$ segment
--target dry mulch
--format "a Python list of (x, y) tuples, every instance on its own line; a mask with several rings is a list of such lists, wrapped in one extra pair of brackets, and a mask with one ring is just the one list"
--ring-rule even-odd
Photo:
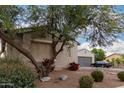
[[(94, 70), (90, 70), (82, 69), (84, 70), (74, 71), (63, 70), (61, 71), (56, 71), (52, 72), (50, 76), (51, 76), (52, 79), (50, 80), (52, 81), (46, 82), (37, 81), (37, 87), (46, 88), (79, 88), (79, 84), (78, 82), (80, 77), (84, 75), (90, 75), (90, 73)], [(118, 80), (116, 73), (117, 75), (117, 71), (112, 71), (114, 72), (107, 70), (102, 70), (104, 73), (104, 78), (103, 82), (95, 82), (94, 84), (94, 88), (113, 88), (117, 87), (122, 86), (124, 85), (124, 82), (119, 81), (119, 78)], [(62, 81), (58, 80), (58, 77), (63, 74), (64, 74), (68, 75), (68, 79), (64, 81)]]

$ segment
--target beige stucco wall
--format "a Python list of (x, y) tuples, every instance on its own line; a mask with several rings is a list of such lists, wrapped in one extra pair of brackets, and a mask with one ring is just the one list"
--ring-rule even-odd
[[(57, 69), (62, 68), (67, 68), (69, 64), (69, 63), (74, 62), (78, 63), (78, 60), (77, 51), (78, 53), (77, 48), (77, 44), (75, 44), (74, 47), (70, 48), (68, 48), (65, 46), (63, 51), (57, 56), (56, 61), (57, 61), (56, 64)], [(59, 43), (58, 46), (59, 49), (61, 43)]]
[(84, 57), (92, 57), (92, 63), (96, 62), (95, 61), (95, 55), (89, 51), (85, 49), (81, 49), (83, 50), (78, 50), (78, 56), (81, 57), (81, 56)]
[[(6, 56), (13, 58), (18, 58), (22, 60), (27, 59), (27, 58), (20, 53), (14, 48), (8, 44), (7, 43)], [(16, 38), (14, 41), (18, 44), (18, 45), (22, 47), (23, 46), (23, 42), (21, 38), (17, 37)]]
[[(20, 46), (22, 46), (28, 50), (38, 62), (40, 62), (44, 59), (42, 58), (51, 58), (53, 57), (51, 43), (53, 42), (48, 38), (49, 37), (40, 39), (38, 38), (32, 38), (32, 34), (28, 33), (25, 33), (23, 36), (23, 40), (21, 41), (20, 39), (16, 39), (18, 44), (20, 44)], [(67, 68), (69, 64), (69, 63), (73, 62), (73, 61), (77, 63), (78, 62), (77, 49), (77, 45), (76, 43), (74, 44), (75, 46), (71, 48), (70, 49), (65, 46), (63, 51), (57, 56), (56, 61), (56, 69), (58, 69)], [(17, 50), (8, 45), (6, 46), (8, 46), (7, 49), (7, 55), (8, 55), (14, 58), (15, 57), (17, 57), (25, 61), (31, 61), (28, 59), (17, 51)], [(61, 43), (59, 43), (57, 47), (57, 49), (60, 47)]]
[(43, 58), (51, 58), (52, 56), (52, 49), (51, 44), (47, 43), (37, 42), (32, 42), (31, 45), (31, 50), (32, 54), (35, 58), (35, 60), (36, 58), (38, 62), (39, 61), (43, 60)]

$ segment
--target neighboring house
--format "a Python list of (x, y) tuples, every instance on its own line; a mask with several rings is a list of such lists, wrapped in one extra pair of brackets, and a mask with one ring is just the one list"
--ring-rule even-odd
[(80, 67), (89, 67), (91, 63), (94, 63), (95, 61), (95, 55), (93, 53), (86, 49), (80, 49), (82, 50), (78, 50), (78, 61), (80, 65)]
[[(41, 62), (43, 59), (44, 58), (52, 58), (53, 56), (52, 46), (51, 45), (52, 43), (50, 35), (36, 31), (37, 32), (33, 31), (23, 31), (25, 32), (20, 32), (16, 33), (16, 34), (15, 38), (16, 36), (15, 42), (19, 44), (21, 46), (25, 48), (29, 51), (30, 51), (33, 56), (37, 61), (37, 62)], [(66, 45), (64, 48), (62, 52), (57, 56), (55, 66), (56, 64), (56, 69), (58, 69), (67, 68), (69, 64), (69, 63), (74, 62), (78, 63), (78, 59), (77, 52), (78, 52), (77, 47), (77, 42), (75, 42), (74, 45), (74, 47), (70, 48), (69, 49)], [(7, 55), (14, 58), (15, 57), (17, 57), (23, 60), (24, 61), (29, 61), (29, 59), (28, 59), (20, 53), (14, 48), (9, 45), (7, 45), (7, 49), (6, 54)], [(61, 43), (59, 43), (57, 47), (58, 48), (59, 48)]]
[(108, 56), (107, 56), (105, 60), (113, 61), (111, 60), (113, 59), (121, 58), (121, 56), (123, 55), (115, 53), (113, 54), (112, 54)]

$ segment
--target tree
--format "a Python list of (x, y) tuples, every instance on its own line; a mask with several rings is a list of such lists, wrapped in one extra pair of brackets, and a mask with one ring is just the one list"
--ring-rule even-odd
[[(16, 21), (16, 17), (20, 11), (20, 9), (18, 7), (14, 6), (1, 6), (0, 9), (0, 13), (1, 11), (0, 15), (0, 19), (2, 19), (0, 22), (0, 33), (1, 41), (3, 42), (2, 45), (2, 49), (1, 53), (5, 51), (5, 43), (7, 43), (14, 47), (15, 48), (21, 53), (25, 55), (26, 57), (30, 59), (32, 63), (36, 68), (36, 70), (39, 74), (40, 76), (41, 72), (43, 76), (43, 70), (38, 66), (36, 61), (30, 53), (30, 52), (25, 49), (22, 47), (21, 47), (13, 41), (13, 38), (11, 37), (11, 33), (13, 34), (14, 32), (13, 33), (11, 32), (7, 32), (9, 33), (7, 34), (4, 32), (8, 31), (3, 28), (11, 29), (16, 27), (14, 27), (14, 22)], [(3, 22), (4, 20), (4, 24)], [(2, 27), (4, 26), (4, 28)]]
[(108, 59), (105, 61), (110, 62), (112, 62)]
[(118, 66), (120, 65), (121, 61), (120, 57), (119, 59), (118, 57), (115, 61), (117, 62)]
[(104, 50), (100, 49), (98, 49), (94, 48), (94, 50), (93, 48), (91, 52), (95, 54), (95, 60), (97, 61), (101, 61), (105, 59), (105, 54)]
[[(14, 27), (14, 22), (16, 20), (16, 17), (15, 16), (18, 15), (19, 12), (19, 8), (15, 6), (0, 6), (0, 21), (1, 21), (1, 24), (0, 25), (2, 26), (2, 20), (4, 21), (4, 24), (3, 24), (5, 28), (13, 28)], [(1, 51), (0, 51), (0, 56), (2, 53), (5, 52), (5, 45), (6, 45), (6, 42), (5, 42), (1, 39), (1, 42), (2, 44), (1, 44)], [(1, 20), (1, 19), (3, 19)], [(5, 12), (6, 11), (6, 12)]]
[[(72, 47), (74, 42), (75, 42), (77, 36), (81, 33), (80, 29), (85, 29), (88, 24), (88, 19), (85, 17), (88, 16), (88, 11), (90, 11), (91, 7), (87, 6), (49, 6), (44, 9), (43, 8), (42, 6), (29, 6), (30, 11), (31, 15), (28, 19), (30, 19), (31, 26), (36, 26), (40, 24), (41, 27), (41, 23), (39, 20), (43, 21), (42, 24), (44, 24), (46, 25), (46, 28), (43, 30), (50, 34), (52, 38), (52, 45), (54, 57), (52, 58), (55, 59), (60, 52), (63, 51), (63, 48), (65, 45), (69, 47)], [(58, 45), (61, 41), (61, 44), (59, 48), (58, 49)], [(35, 14), (36, 10), (38, 13), (38, 15)], [(45, 11), (46, 13), (42, 12)], [(46, 22), (48, 24), (45, 24)]]
[(121, 56), (121, 61), (124, 67), (124, 55)]
[[(20, 24), (19, 27), (24, 26), (24, 24), (36, 30), (43, 31), (47, 32), (52, 38), (52, 46), (54, 55), (53, 59), (55, 59), (60, 52), (63, 51), (64, 46), (72, 47), (78, 35), (82, 33), (91, 43), (92, 46), (100, 45), (101, 46), (105, 46), (112, 43), (112, 42), (115, 38), (115, 37), (121, 30), (120, 26), (118, 22), (120, 17), (116, 18), (116, 15), (112, 15), (110, 14), (114, 13), (111, 6), (21, 6), (0, 6), (1, 11), (0, 15), (0, 19), (5, 23), (3, 28), (10, 29), (9, 34), (14, 33), (13, 29), (17, 28), (17, 23)], [(36, 68), (37, 72), (43, 73), (43, 67), (39, 68), (36, 61), (30, 53), (30, 52), (21, 47), (18, 47), (18, 46), (9, 35), (4, 33), (5, 29), (0, 28), (0, 36), (3, 41), (6, 42), (15, 48), (21, 53), (23, 54), (30, 59), (32, 63)], [(56, 48), (61, 41), (61, 44), (58, 50)], [(103, 51), (99, 52), (102, 53), (102, 52)]]
[(115, 63), (116, 59), (114, 58), (111, 59), (112, 66), (115, 66)]
[[(104, 46), (112, 44), (112, 41), (115, 39), (116, 35), (115, 33), (118, 33), (122, 31), (118, 22), (119, 21), (116, 17), (116, 15), (112, 15), (114, 12), (112, 8), (112, 6), (46, 6), (48, 7), (40, 6), (29, 6), (30, 14), (32, 16), (28, 16), (28, 18), (31, 24), (31, 26), (40, 26), (45, 24), (46, 26), (45, 31), (51, 34), (52, 39), (53, 43), (52, 44), (54, 56), (54, 58), (62, 51), (64, 46), (67, 45), (68, 45), (69, 47), (74, 45), (73, 44), (72, 42), (75, 42), (75, 40), (79, 34), (83, 33), (84, 37), (86, 37), (87, 40), (90, 41), (92, 46), (98, 46), (96, 45)], [(56, 50), (56, 48), (59, 42), (62, 42), (60, 49)]]
[(122, 27), (123, 23), (123, 15), (117, 13), (113, 11), (114, 7), (112, 6), (99, 6), (95, 9), (98, 10), (93, 12), (96, 12), (92, 14), (95, 16), (91, 17), (92, 18), (91, 23), (89, 27), (88, 36), (86, 35), (87, 36), (87, 40), (90, 41), (92, 46), (105, 46), (112, 45), (112, 43), (115, 39), (117, 36), (116, 32), (117, 33), (120, 33), (122, 31), (123, 25)]
[(121, 61), (123, 65), (124, 67), (124, 60)]

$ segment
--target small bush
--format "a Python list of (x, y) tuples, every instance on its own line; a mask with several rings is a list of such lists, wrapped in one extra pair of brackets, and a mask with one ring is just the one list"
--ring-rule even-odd
[(55, 63), (53, 59), (44, 58), (42, 62), (44, 67), (48, 70), (49, 69), (51, 73), (54, 69), (55, 67), (54, 63), (55, 65)]
[(53, 59), (43, 58), (43, 62), (42, 60), (41, 65), (43, 65), (44, 71), (44, 75), (42, 76), (46, 77), (44, 76), (49, 76), (50, 72), (52, 72), (55, 68), (55, 61)]
[(102, 71), (96, 70), (97, 71), (93, 71), (91, 74), (91, 75), (93, 78), (95, 82), (102, 82), (104, 77), (104, 75)]
[(117, 74), (118, 78), (122, 81), (124, 81), (124, 71), (122, 71)]
[(78, 64), (74, 62), (73, 62), (69, 64), (69, 70), (73, 71), (77, 71), (79, 68), (79, 64)]
[(24, 88), (25, 87), (35, 87), (34, 81), (35, 83), (36, 77), (34, 76), (36, 76), (31, 70), (20, 61), (17, 59), (13, 59), (3, 58), (1, 59), (0, 60), (0, 87), (5, 87), (1, 85), (6, 84), (4, 85), (8, 84), (12, 84), (13, 86), (13, 87), (17, 88), (20, 87)]
[(80, 88), (92, 88), (93, 86), (93, 82), (94, 84), (93, 78), (90, 76), (82, 76), (79, 81)]

